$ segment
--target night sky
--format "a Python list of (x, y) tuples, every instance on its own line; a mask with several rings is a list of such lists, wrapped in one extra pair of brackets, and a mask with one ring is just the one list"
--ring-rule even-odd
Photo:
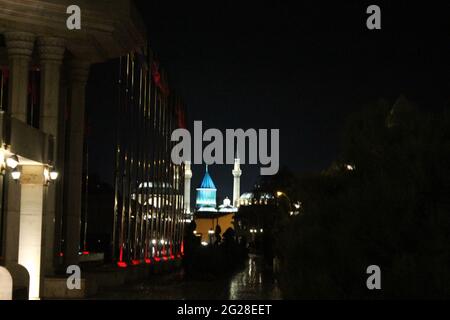
[[(195, 120), (202, 120), (204, 128), (218, 128), (224, 132), (226, 128), (280, 128), (280, 163), (296, 172), (317, 171), (326, 168), (338, 154), (341, 130), (349, 114), (362, 108), (365, 104), (383, 97), (392, 102), (402, 93), (421, 107), (439, 109), (448, 106), (450, 87), (450, 23), (443, 18), (450, 12), (450, 4), (428, 4), (425, 8), (407, 1), (383, 2), (350, 1), (285, 3), (240, 1), (136, 1), (148, 26), (151, 45), (168, 73), (171, 85), (182, 97), (187, 107), (190, 127)], [(93, 157), (107, 158), (109, 154), (102, 136), (109, 126), (101, 121), (102, 107), (91, 108), (90, 122), (94, 128), (92, 133)], [(216, 165), (209, 168), (218, 189), (218, 203), (226, 196), (232, 197), (232, 165)], [(366, 7), (371, 4), (379, 4), (382, 14), (382, 29), (371, 31), (366, 28)], [(259, 166), (243, 166), (241, 192), (250, 190), (258, 177)], [(90, 170), (108, 182), (111, 176), (110, 168), (103, 164), (92, 164)], [(194, 166), (193, 188), (198, 186), (204, 170), (203, 166)], [(105, 68), (98, 67), (93, 70), (90, 82), (105, 76)], [(96, 100), (98, 106), (108, 103)], [(107, 88), (97, 88), (96, 93)]]

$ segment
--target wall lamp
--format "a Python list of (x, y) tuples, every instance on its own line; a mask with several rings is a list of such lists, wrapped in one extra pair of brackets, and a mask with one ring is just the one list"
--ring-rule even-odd
[(48, 183), (56, 181), (59, 175), (59, 174), (53, 167), (50, 171), (48, 168), (45, 168), (43, 173), (45, 181), (45, 184), (49, 185), (48, 184)]
[(13, 170), (11, 174), (14, 180), (18, 180), (20, 177), (20, 172), (18, 168), (19, 163), (19, 159), (17, 155), (15, 154), (11, 154), (13, 155), (6, 156), (5, 152), (4, 148), (0, 149), (0, 166), (1, 174), (4, 175), (6, 174), (6, 170), (8, 169)]
[(21, 176), (21, 172), (17, 166), (11, 173), (12, 179), (16, 181), (18, 181), (19, 180)]
[(15, 155), (9, 156), (6, 160), (6, 164), (9, 168), (14, 169), (18, 166), (19, 162), (18, 156), (14, 154)]

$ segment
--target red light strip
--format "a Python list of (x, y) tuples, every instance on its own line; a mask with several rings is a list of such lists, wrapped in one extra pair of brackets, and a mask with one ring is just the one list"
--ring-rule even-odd
[(120, 249), (119, 260), (121, 261), (117, 262), (118, 267), (122, 268), (126, 268), (127, 267), (127, 263), (122, 261), (123, 255), (123, 246), (121, 246)]

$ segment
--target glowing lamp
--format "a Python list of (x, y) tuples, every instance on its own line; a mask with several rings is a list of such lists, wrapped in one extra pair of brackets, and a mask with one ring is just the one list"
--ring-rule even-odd
[(18, 166), (19, 162), (18, 156), (16, 155), (12, 155), (6, 159), (6, 164), (9, 168), (14, 169)]
[(54, 181), (58, 178), (59, 174), (57, 171), (53, 170), (49, 173), (50, 180)]
[(11, 172), (12, 179), (17, 181), (18, 180), (19, 180), (21, 176), (21, 172), (19, 171), (17, 167)]

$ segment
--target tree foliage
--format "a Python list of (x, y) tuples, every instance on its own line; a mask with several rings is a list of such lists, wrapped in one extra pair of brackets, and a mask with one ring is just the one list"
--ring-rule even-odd
[[(392, 108), (383, 100), (352, 116), (344, 130), (341, 156), (331, 168), (321, 174), (302, 177), (296, 190), (304, 206), (304, 213), (291, 219), (281, 240), (284, 246), (280, 252), (283, 268), (282, 281), (285, 298), (450, 298), (450, 113), (433, 114), (421, 112), (401, 96)], [(373, 264), (380, 266), (382, 274), (382, 290), (369, 291), (366, 286), (366, 268)], [(354, 170), (345, 170), (346, 163), (352, 163)]]

